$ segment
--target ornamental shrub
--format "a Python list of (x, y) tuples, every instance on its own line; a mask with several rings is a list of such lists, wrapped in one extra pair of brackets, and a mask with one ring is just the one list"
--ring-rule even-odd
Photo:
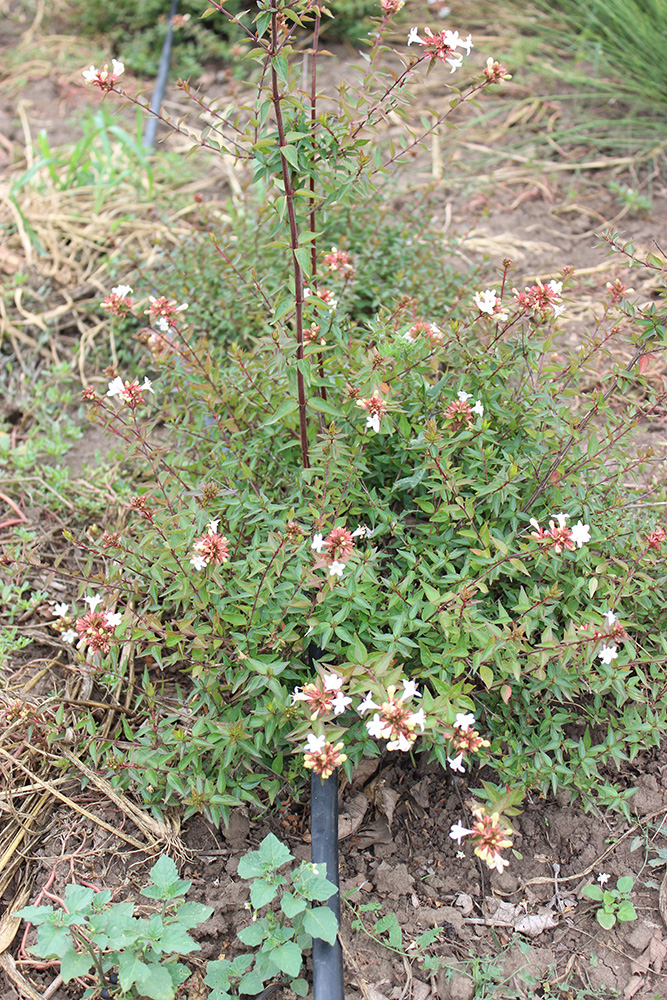
[[(635, 314), (623, 282), (610, 283), (601, 317), (574, 354), (555, 347), (576, 283), (568, 266), (559, 279), (513, 290), (507, 260), (493, 289), (473, 289), (460, 278), (458, 315), (435, 295), (398, 295), (388, 280), (376, 307), (347, 308), (358, 276), (355, 254), (321, 240), (335, 208), (387, 199), (386, 174), (397, 160), (419, 148), (435, 124), (428, 119), (392, 147), (376, 127), (390, 111), (405, 116), (409, 81), (422, 68), (457, 71), (473, 44), (452, 31), (409, 33), (418, 55), (391, 54), (401, 71), (382, 69), (390, 2), (385, 3), (357, 89), (342, 86), (336, 110), (321, 110), (314, 89), (304, 96), (292, 66), (289, 22), (319, 24), (318, 9), (300, 2), (260, 9), (253, 46), (264, 84), (235, 117), (195, 140), (201, 147), (231, 151), (264, 191), (273, 231), (246, 259), (217, 239), (221, 275), (243, 302), (251, 293), (264, 311), (254, 336), (216, 350), (185, 303), (164, 293), (140, 303), (130, 285), (116, 286), (101, 305), (121, 323), (136, 322), (149, 355), (138, 379), (114, 373), (106, 390), (86, 389), (93, 419), (123, 440), (141, 478), (124, 527), (110, 525), (97, 542), (85, 535), (75, 541), (90, 557), (90, 576), (80, 604), (62, 614), (58, 628), (76, 644), (80, 665), (104, 685), (121, 684), (130, 659), (143, 680), (144, 722), (124, 719), (119, 741), (92, 739), (91, 754), (118, 786), (134, 789), (157, 814), (177, 802), (218, 822), (242, 801), (263, 807), (308, 767), (325, 777), (338, 766), (351, 770), (364, 754), (426, 749), (453, 772), (466, 772), (473, 754), (489, 767), (469, 824), (452, 827), (453, 840), (472, 833), (479, 856), (501, 871), (511, 832), (505, 821), (526, 791), (569, 790), (589, 803), (626, 808), (627, 792), (613, 784), (606, 768), (657, 744), (665, 727), (664, 531), (655, 487), (648, 479), (650, 456), (633, 450), (629, 432), (664, 404), (645, 370), (660, 332), (660, 313)], [(508, 74), (492, 57), (463, 92), (452, 90), (452, 108)], [(287, 261), (282, 287), (264, 277), (264, 248)], [(624, 316), (636, 344), (626, 366), (615, 361)], [(106, 91), (118, 91), (119, 64), (111, 74), (95, 71), (91, 82)]]

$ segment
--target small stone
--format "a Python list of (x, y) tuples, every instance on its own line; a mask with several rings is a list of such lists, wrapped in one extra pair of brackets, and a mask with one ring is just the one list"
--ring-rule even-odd
[(431, 995), (431, 990), (430, 986), (420, 981), (413, 979), (411, 986), (413, 1000), (427, 1000)]
[(630, 799), (631, 807), (638, 815), (643, 816), (657, 812), (662, 809), (664, 804), (662, 795), (657, 791), (649, 787), (642, 787), (640, 786)]
[(501, 892), (506, 893), (512, 893), (518, 890), (519, 886), (519, 879), (513, 874), (508, 871), (500, 873), (494, 872), (491, 879), (493, 888), (497, 889)]

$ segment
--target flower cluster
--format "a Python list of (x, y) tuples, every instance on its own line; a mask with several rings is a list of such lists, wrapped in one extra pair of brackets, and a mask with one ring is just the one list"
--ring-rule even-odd
[(570, 529), (566, 523), (570, 516), (563, 513), (554, 515), (556, 521), (550, 520), (548, 529), (542, 529), (536, 519), (530, 518), (530, 524), (535, 530), (531, 533), (531, 537), (538, 541), (545, 551), (550, 549), (558, 554), (568, 550), (573, 551), (575, 547), (579, 548), (591, 540), (590, 529), (589, 525), (585, 524), (580, 520)]
[(324, 735), (317, 736), (313, 734), (308, 734), (307, 741), (304, 751), (304, 766), (318, 774), (324, 780), (331, 776), (333, 772), (347, 760), (347, 756), (342, 752), (344, 744), (340, 742), (333, 744), (329, 743)]
[(424, 28), (426, 38), (420, 38), (418, 28), (414, 27), (409, 33), (407, 45), (415, 43), (424, 47), (425, 54), (433, 60), (438, 59), (449, 64), (451, 68), (449, 72), (454, 73), (462, 64), (463, 56), (455, 50), (460, 48), (465, 50), (466, 55), (469, 55), (473, 45), (470, 34), (464, 39), (460, 38), (458, 31), (453, 31), (446, 29), (437, 34), (433, 34), (429, 28)]
[(428, 4), (432, 9), (433, 12), (440, 18), (445, 18), (450, 14), (451, 10), (449, 6), (445, 2), (445, 0), (427, 0)]
[(502, 302), (497, 293), (494, 289), (488, 289), (484, 291), (475, 293), (474, 298), (474, 303), (480, 313), (486, 314), (494, 318), (500, 322), (506, 322), (508, 318), (508, 313), (502, 308)]
[[(122, 620), (122, 615), (116, 612), (104, 611), (98, 611), (96, 606), (103, 601), (101, 595), (85, 596), (84, 601), (89, 607), (89, 611), (74, 622), (74, 629), (67, 627), (61, 634), (62, 639), (67, 642), (73, 643), (77, 638), (83, 642), (95, 653), (107, 654), (115, 640), (115, 630)], [(61, 625), (68, 625), (71, 620), (68, 616), (69, 608), (67, 604), (61, 603), (54, 606), (54, 612), (59, 619)]]
[(354, 538), (369, 535), (369, 529), (360, 524), (353, 533), (345, 528), (334, 528), (325, 539), (322, 533), (317, 533), (313, 536), (311, 547), (317, 554), (324, 555), (329, 565), (329, 575), (341, 577), (347, 563), (354, 551)]
[(104, 91), (111, 91), (120, 76), (124, 71), (124, 65), (122, 61), (112, 59), (112, 70), (110, 74), (106, 64), (101, 71), (92, 65), (87, 69), (82, 72), (85, 81), (95, 86)]
[(417, 738), (417, 726), (422, 733), (425, 727), (426, 719), (423, 708), (415, 712), (409, 703), (412, 698), (423, 697), (412, 680), (402, 680), (403, 689), (397, 696), (397, 689), (393, 684), (387, 688), (385, 699), (378, 705), (373, 699), (372, 692), (368, 692), (358, 707), (358, 712), (363, 715), (367, 711), (376, 710), (374, 715), (366, 723), (366, 729), (373, 738), (387, 740), (387, 749), (408, 752)]
[(112, 288), (111, 292), (101, 303), (101, 307), (115, 316), (120, 318), (125, 317), (134, 306), (131, 296), (133, 294), (133, 290), (130, 286), (122, 284)]
[(189, 308), (187, 303), (178, 304), (170, 300), (163, 296), (156, 298), (150, 295), (149, 299), (150, 305), (146, 313), (149, 317), (150, 323), (163, 333), (167, 333), (177, 328), (179, 314)]
[(660, 550), (667, 536), (667, 532), (662, 527), (657, 527), (650, 532), (647, 541), (647, 547), (649, 550), (658, 551)]
[(488, 57), (484, 69), (484, 74), (488, 82), (496, 84), (506, 80), (511, 80), (512, 77), (504, 66), (491, 57)]
[(193, 544), (194, 554), (190, 560), (191, 565), (198, 571), (205, 569), (209, 565), (217, 565), (225, 563), (229, 557), (228, 538), (218, 533), (219, 519), (213, 519), (208, 523), (206, 533), (196, 540)]
[(592, 640), (596, 642), (602, 639), (602, 644), (597, 655), (604, 665), (610, 665), (618, 656), (618, 651), (616, 643), (620, 640), (627, 638), (627, 633), (614, 612), (608, 609), (604, 615), (607, 627), (603, 633), (596, 629), (592, 636)]
[[(409, 751), (417, 738), (417, 734), (425, 729), (426, 717), (423, 709), (415, 710), (412, 699), (422, 697), (414, 681), (403, 679), (401, 691), (392, 684), (379, 694), (369, 691), (355, 709), (362, 717), (368, 712), (374, 712), (373, 716), (364, 723), (367, 731), (372, 738), (387, 740), (387, 750)], [(317, 680), (293, 691), (292, 704), (304, 703), (310, 712), (310, 721), (322, 720), (328, 717), (341, 715), (352, 705), (353, 699), (343, 693), (344, 679), (334, 672), (322, 674)], [(307, 737), (304, 765), (325, 779), (347, 758), (342, 752), (343, 743), (331, 744), (325, 736), (310, 733)]]
[(503, 849), (512, 845), (511, 835), (512, 829), (504, 825), (498, 812), (488, 813), (481, 804), (475, 803), (471, 808), (475, 821), (470, 829), (459, 823), (453, 824), (448, 835), (460, 845), (463, 837), (470, 836), (475, 844), (474, 853), (484, 861), (488, 867), (501, 873), (510, 864), (500, 853)]
[(564, 310), (561, 297), (562, 287), (562, 282), (551, 280), (545, 285), (538, 281), (535, 285), (526, 288), (522, 293), (515, 288), (513, 292), (517, 304), (522, 310), (538, 312), (544, 315), (551, 311), (556, 318), (560, 316)]
[(483, 405), (479, 399), (471, 406), (469, 402), (473, 395), (462, 390), (457, 393), (457, 400), (451, 402), (445, 411), (445, 417), (452, 422), (454, 428), (471, 427), (475, 414), (483, 417), (484, 409)]
[(137, 380), (131, 382), (125, 381), (119, 376), (110, 381), (108, 385), (107, 397), (119, 397), (121, 404), (129, 406), (133, 410), (144, 402), (144, 393), (147, 391), (154, 393), (150, 379), (145, 378), (141, 386)]
[(382, 416), (386, 413), (387, 405), (376, 389), (370, 397), (356, 400), (356, 405), (365, 410), (367, 414), (366, 427), (371, 429), (378, 433), (380, 432), (380, 423)]
[(474, 729), (475, 717), (470, 713), (458, 713), (453, 724), (453, 732), (445, 733), (446, 738), (452, 743), (453, 756), (447, 758), (450, 769), (465, 774), (464, 760), (467, 754), (475, 753), (481, 748), (490, 746), (490, 742), (482, 738), (480, 734)]
[(308, 287), (304, 287), (304, 299), (309, 299), (314, 296), (326, 305), (331, 310), (336, 310), (338, 303), (338, 301), (330, 290), (321, 286), (316, 286), (313, 290)]
[(314, 722), (318, 717), (332, 714), (336, 716), (342, 714), (352, 702), (352, 698), (343, 694), (342, 689), (343, 679), (334, 673), (331, 673), (322, 677), (315, 683), (306, 684), (303, 689), (298, 687), (294, 691), (292, 697), (292, 705), (302, 701), (306, 703), (311, 711), (310, 719)]
[(606, 287), (611, 296), (611, 303), (615, 304), (619, 302), (628, 295), (634, 293), (634, 289), (628, 287), (618, 278), (611, 282), (607, 282)]
[[(350, 277), (354, 276), (355, 270), (352, 264), (348, 253), (337, 249), (334, 245), (330, 252), (323, 255), (323, 264), (330, 272), (344, 272)], [(394, 4), (397, 1), (393, 0)]]
[(417, 320), (404, 335), (404, 339), (411, 342), (415, 341), (418, 337), (422, 336), (427, 339), (431, 347), (436, 347), (441, 346), (444, 341), (444, 335), (438, 326), (423, 320)]

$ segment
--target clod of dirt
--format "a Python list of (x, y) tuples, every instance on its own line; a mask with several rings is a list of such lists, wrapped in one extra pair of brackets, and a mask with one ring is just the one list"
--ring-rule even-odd
[(409, 874), (407, 865), (403, 864), (394, 865), (383, 861), (378, 868), (375, 874), (374, 880), (376, 888), (379, 892), (387, 892), (391, 898), (397, 898), (401, 895), (405, 895), (411, 893), (415, 878)]
[(640, 920), (635, 923), (627, 924), (622, 928), (626, 944), (638, 952), (643, 952), (648, 946), (650, 942), (655, 936), (658, 929), (658, 925), (649, 920)]
[(250, 826), (247, 814), (243, 810), (237, 809), (230, 813), (229, 826), (221, 831), (225, 839), (233, 850), (242, 850), (246, 845)]
[(637, 782), (638, 787), (636, 792), (632, 796), (630, 800), (632, 808), (641, 816), (645, 816), (658, 811), (665, 805), (663, 796), (659, 790), (659, 786), (656, 778), (652, 775), (642, 775)]
[(453, 976), (448, 983), (446, 970), (441, 970), (437, 978), (437, 994), (440, 1000), (473, 1000), (475, 993), (475, 986), (473, 980), (469, 977), (457, 972)]

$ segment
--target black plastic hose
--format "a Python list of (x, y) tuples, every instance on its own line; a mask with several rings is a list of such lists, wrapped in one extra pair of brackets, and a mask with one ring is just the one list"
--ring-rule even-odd
[[(311, 856), (314, 863), (326, 863), (326, 878), (337, 886), (337, 891), (329, 900), (327, 904), (334, 913), (340, 926), (339, 864), (338, 859), (338, 786), (337, 771), (324, 781), (314, 772), (311, 777)], [(313, 939), (313, 1000), (344, 1000), (344, 982), (341, 944), (338, 938), (333, 946), (319, 939)]]
[(154, 116), (159, 114), (164, 97), (170, 64), (173, 41), (173, 18), (176, 16), (180, 0), (171, 0), (167, 30), (163, 45), (155, 86), (150, 105), (150, 111), (154, 113), (149, 119), (146, 125), (143, 140), (143, 148), (153, 149), (155, 145), (158, 123), (158, 118)]

